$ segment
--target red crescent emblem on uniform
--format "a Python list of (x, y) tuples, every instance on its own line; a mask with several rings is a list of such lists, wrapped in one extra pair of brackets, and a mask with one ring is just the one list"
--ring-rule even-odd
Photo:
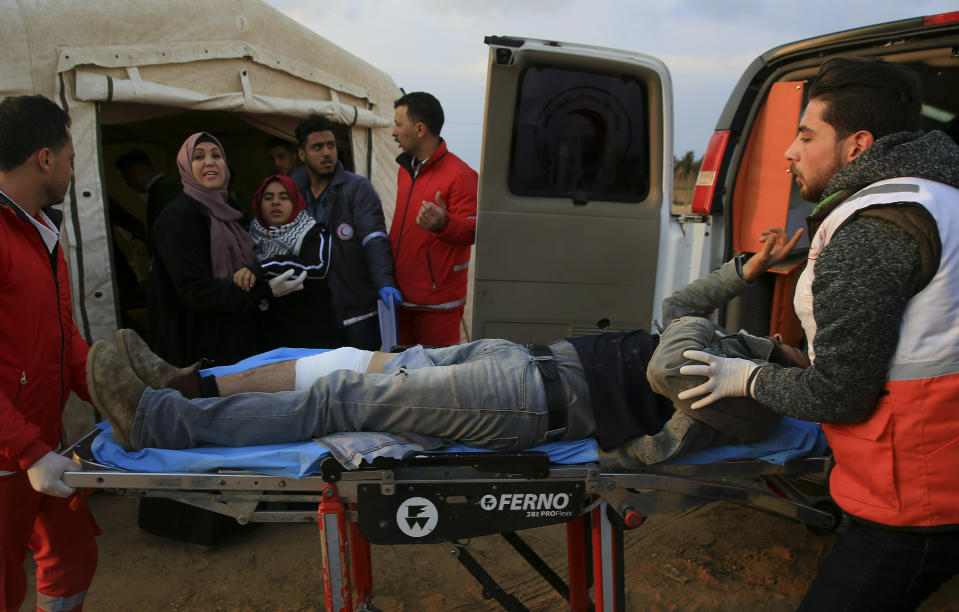
[(348, 240), (352, 238), (354, 234), (354, 229), (350, 224), (346, 223), (342, 223), (337, 227), (336, 232), (338, 237), (342, 240)]

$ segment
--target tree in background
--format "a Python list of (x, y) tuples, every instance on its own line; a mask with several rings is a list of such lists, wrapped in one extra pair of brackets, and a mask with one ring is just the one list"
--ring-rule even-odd
[(674, 157), (674, 173), (677, 178), (691, 176), (695, 179), (695, 177), (698, 173), (702, 162), (702, 158), (696, 159), (694, 151), (688, 151), (680, 158)]
[(674, 212), (683, 212), (679, 208), (687, 208), (691, 205), (693, 192), (700, 167), (702, 162), (702, 158), (696, 159), (694, 151), (688, 151), (680, 158), (674, 156), (673, 199)]

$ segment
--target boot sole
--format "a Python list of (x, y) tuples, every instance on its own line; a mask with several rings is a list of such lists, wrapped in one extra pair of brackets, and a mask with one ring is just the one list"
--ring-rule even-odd
[(96, 360), (96, 355), (103, 347), (109, 347), (109, 344), (103, 340), (97, 340), (90, 348), (87, 360), (86, 375), (88, 388), (88, 392), (95, 407), (105, 415), (106, 415), (113, 431), (114, 439), (124, 448), (129, 451), (133, 451), (129, 433), (114, 424), (119, 421), (106, 406), (99, 396), (96, 390), (97, 389), (96, 380), (93, 371), (93, 364)]

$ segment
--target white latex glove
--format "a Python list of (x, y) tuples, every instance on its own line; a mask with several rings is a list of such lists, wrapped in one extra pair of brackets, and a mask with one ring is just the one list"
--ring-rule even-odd
[(295, 270), (291, 269), (278, 276), (268, 281), (270, 287), (274, 297), (281, 297), (303, 289), (305, 280), (308, 272), (304, 270), (298, 277), (291, 279)]
[(30, 484), (37, 492), (57, 497), (68, 497), (74, 492), (74, 488), (70, 487), (60, 479), (65, 471), (75, 471), (80, 468), (75, 462), (55, 452), (50, 451), (26, 470)]
[(750, 397), (748, 386), (750, 376), (760, 365), (744, 359), (720, 357), (701, 351), (690, 350), (683, 353), (685, 358), (703, 362), (708, 365), (686, 365), (679, 370), (682, 375), (709, 377), (706, 382), (698, 386), (679, 393), (677, 397), (682, 400), (691, 399), (702, 395), (706, 396), (690, 405), (694, 409), (702, 408), (724, 397)]

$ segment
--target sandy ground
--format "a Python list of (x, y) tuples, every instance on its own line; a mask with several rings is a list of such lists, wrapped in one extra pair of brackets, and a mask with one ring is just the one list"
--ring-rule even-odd
[[(254, 611), (267, 610), (302, 611), (323, 609), (323, 587), (318, 555), (320, 545), (314, 524), (265, 524), (211, 548), (173, 542), (142, 533), (136, 526), (136, 499), (99, 492), (88, 500), (101, 527), (99, 568), (85, 605), (87, 611), (141, 610)], [(795, 608), (821, 559), (831, 547), (833, 536), (815, 536), (795, 522), (734, 504), (716, 503), (684, 511), (650, 517), (642, 526), (625, 534), (627, 610), (673, 611), (722, 610), (788, 611)], [(483, 599), (480, 587), (449, 553), (448, 545), (373, 546), (374, 605), (384, 611), (465, 611), (501, 609), (495, 601)], [(498, 535), (471, 540), (469, 550), (503, 586), (532, 610), (561, 610), (564, 602)], [(566, 576), (565, 528), (555, 526), (521, 532), (522, 537), (562, 576)], [(959, 611), (959, 576), (950, 581), (920, 609), (924, 612)], [(33, 610), (35, 603), (31, 594), (21, 611)], [(27, 561), (32, 581), (32, 559)]]

